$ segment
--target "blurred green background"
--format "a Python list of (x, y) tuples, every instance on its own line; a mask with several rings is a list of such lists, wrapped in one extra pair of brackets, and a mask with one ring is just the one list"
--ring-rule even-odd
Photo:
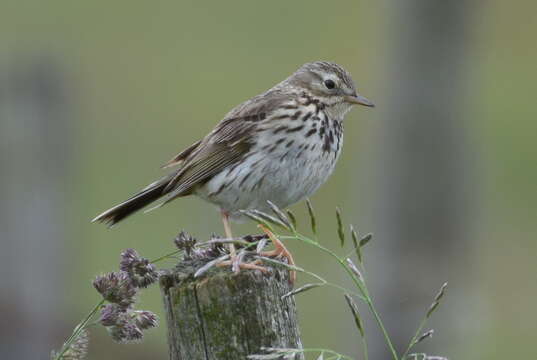
[[(334, 207), (341, 206), (345, 219), (363, 232), (376, 233), (366, 259), (373, 294), (397, 339), (409, 337), (443, 281), (451, 283), (446, 300), (432, 323), (436, 336), (421, 349), (454, 359), (536, 358), (537, 311), (536, 220), (537, 209), (536, 118), (537, 4), (529, 1), (460, 1), (449, 5), (426, 1), (273, 1), (269, 2), (121, 1), (2, 1), (0, 8), (0, 182), (2, 190), (0, 311), (4, 320), (0, 327), (2, 359), (45, 358), (47, 351), (58, 346), (98, 298), (90, 283), (93, 276), (116, 268), (120, 251), (130, 246), (152, 259), (172, 250), (172, 238), (183, 228), (201, 239), (224, 231), (214, 207), (194, 198), (182, 199), (148, 215), (138, 214), (112, 230), (88, 221), (161, 175), (160, 164), (207, 133), (232, 107), (284, 79), (305, 61), (332, 60), (351, 71), (361, 93), (376, 102), (376, 110), (354, 109), (347, 118), (344, 150), (335, 174), (312, 199), (320, 219), (320, 240), (336, 250)], [(357, 335), (340, 293), (327, 289), (317, 289), (297, 297), (304, 346), (324, 347), (359, 357)], [(115, 345), (101, 327), (92, 331), (89, 359), (166, 359), (165, 323), (156, 330), (148, 332), (142, 344)], [(342, 283), (343, 275), (331, 260), (300, 244), (289, 244), (300, 266)], [(144, 292), (139, 307), (163, 314), (157, 287)], [(416, 167), (422, 184), (438, 184), (438, 166), (448, 186), (411, 191)], [(412, 230), (422, 240), (397, 242), (398, 233)], [(398, 218), (399, 213), (418, 214), (430, 214), (408, 223)], [(253, 224), (235, 225), (235, 233), (255, 232)], [(418, 211), (390, 204), (421, 204), (420, 195), (427, 199)], [(451, 201), (444, 212), (436, 208), (436, 196)], [(420, 161), (427, 152), (449, 154), (444, 158)], [(372, 340), (372, 353), (384, 359), (383, 346)], [(306, 229), (304, 205), (293, 206)], [(371, 339), (380, 336), (372, 322), (367, 326)], [(435, 244), (436, 231), (447, 239)], [(394, 281), (399, 272), (406, 278)]]

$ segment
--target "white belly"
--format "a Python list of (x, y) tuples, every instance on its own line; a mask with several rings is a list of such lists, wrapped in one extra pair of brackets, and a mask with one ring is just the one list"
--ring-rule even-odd
[(271, 201), (280, 207), (284, 208), (299, 201), (312, 194), (323, 184), (332, 173), (341, 150), (342, 136), (337, 138), (330, 146), (323, 149), (323, 142), (318, 133), (307, 137), (305, 135), (311, 128), (308, 123), (303, 130), (290, 134), (282, 134), (259, 137), (266, 142), (259, 141), (259, 145), (251, 149), (242, 162), (226, 169), (214, 177), (204, 185), (196, 190), (196, 195), (210, 202), (215, 204), (235, 218), (240, 217), (239, 210), (247, 209), (268, 210), (267, 200)]

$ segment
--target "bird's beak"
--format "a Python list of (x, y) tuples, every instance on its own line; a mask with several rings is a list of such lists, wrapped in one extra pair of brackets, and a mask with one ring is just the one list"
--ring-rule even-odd
[(375, 107), (375, 106), (371, 101), (364, 97), (358, 94), (354, 94), (356, 95), (349, 96), (345, 96), (345, 101), (351, 104), (363, 105), (364, 106), (371, 107)]

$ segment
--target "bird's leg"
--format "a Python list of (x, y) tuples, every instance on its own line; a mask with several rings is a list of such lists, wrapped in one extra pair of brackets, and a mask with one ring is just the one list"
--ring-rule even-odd
[[(235, 246), (233, 242), (230, 242), (229, 245), (230, 256), (230, 260), (221, 262), (216, 266), (227, 266), (231, 265), (232, 269), (235, 273), (239, 273), (241, 268), (244, 269), (248, 269), (259, 270), (263, 272), (269, 271), (264, 267), (257, 265), (263, 262), (256, 260), (250, 263), (242, 263), (241, 258), (237, 256)], [(222, 219), (226, 236), (230, 240), (234, 239), (233, 238), (229, 221), (229, 213), (222, 211)]]
[[(261, 252), (259, 255), (269, 257), (277, 257), (282, 256), (288, 260), (288, 264), (294, 266), (295, 264), (293, 258), (291, 254), (280, 240), (275, 236), (273, 232), (269, 230), (266, 226), (260, 224), (259, 226), (268, 236), (272, 242), (275, 247), (275, 249), (271, 251)], [(290, 272), (290, 279), (291, 283), (294, 283), (296, 279), (296, 271), (292, 270)]]
[[(233, 237), (232, 235), (231, 228), (229, 222), (229, 214), (226, 212), (222, 211), (221, 213), (226, 237), (231, 241)], [(229, 242), (229, 247), (231, 263), (234, 264), (236, 259), (236, 251), (235, 246), (233, 242)], [(237, 273), (240, 271), (238, 267), (233, 271)], [(232, 268), (234, 267), (232, 264)]]

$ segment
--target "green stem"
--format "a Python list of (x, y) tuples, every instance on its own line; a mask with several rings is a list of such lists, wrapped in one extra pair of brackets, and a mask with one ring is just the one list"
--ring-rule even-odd
[(412, 338), (409, 344), (402, 357), (401, 356), (401, 360), (404, 360), (413, 346), (414, 346), (416, 341), (421, 334), (422, 331), (427, 321), (427, 317), (424, 317), (421, 322), (416, 332)]
[(296, 238), (314, 246), (315, 246), (331, 256), (339, 262), (341, 266), (345, 269), (362, 294), (365, 302), (372, 313), (375, 319), (381, 330), (391, 352), (394, 360), (399, 360), (397, 353), (394, 346), (380, 317), (373, 304), (372, 299), (368, 292), (367, 288), (363, 282), (356, 276), (350, 267), (346, 264), (345, 260), (340, 258), (339, 256), (329, 249), (312, 240), (297, 233), (294, 233)]
[(302, 268), (284, 263), (279, 261), (264, 257), (256, 257), (262, 260), (276, 265), (284, 267), (290, 270), (301, 272), (311, 276), (318, 280), (322, 283), (322, 286), (329, 286), (339, 290), (344, 293), (351, 294), (363, 300), (365, 300), (362, 295), (355, 292), (333, 283), (329, 282), (315, 273), (308, 271)]
[(54, 360), (60, 360), (68, 349), (69, 349), (72, 344), (79, 336), (82, 331), (86, 329), (86, 326), (91, 319), (104, 303), (105, 301), (104, 299), (94, 306), (94, 307), (78, 325), (74, 329), (72, 334), (64, 344), (59, 354), (55, 356)]
[(152, 263), (156, 263), (173, 256), (181, 252), (183, 250), (177, 250), (172, 252), (157, 258), (155, 260), (149, 261)]
[(363, 336), (362, 339), (363, 348), (364, 360), (368, 360), (368, 349), (367, 342), (365, 336)]

